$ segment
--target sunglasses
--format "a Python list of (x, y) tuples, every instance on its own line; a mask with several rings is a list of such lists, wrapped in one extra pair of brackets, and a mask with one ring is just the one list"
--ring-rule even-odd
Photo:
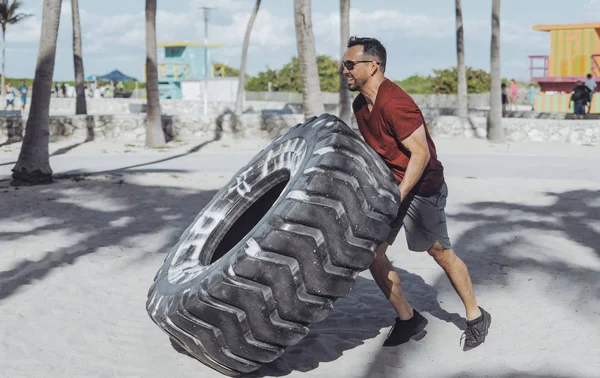
[(350, 71), (354, 69), (355, 65), (359, 63), (364, 63), (375, 62), (379, 65), (381, 63), (371, 60), (355, 61), (351, 61), (347, 60), (349, 61), (343, 61), (342, 64), (344, 67)]

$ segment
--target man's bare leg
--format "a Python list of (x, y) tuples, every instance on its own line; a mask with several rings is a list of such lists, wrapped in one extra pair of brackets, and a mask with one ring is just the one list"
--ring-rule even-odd
[(376, 256), (370, 267), (371, 274), (381, 290), (391, 303), (401, 320), (407, 320), (413, 318), (413, 309), (406, 299), (402, 290), (400, 279), (389, 260), (385, 254), (389, 244), (386, 242), (376, 248)]
[(401, 286), (400, 278), (385, 254), (389, 243), (384, 243), (377, 248), (376, 252), (376, 256), (370, 268), (371, 273), (380, 288), (392, 305), (398, 316), (383, 345), (384, 347), (400, 345), (421, 334), (428, 322), (419, 312), (411, 307), (403, 293)]
[(436, 241), (432, 248), (427, 251), (442, 268), (443, 268), (451, 283), (461, 299), (465, 307), (467, 320), (472, 320), (481, 316), (481, 312), (478, 306), (473, 289), (471, 279), (466, 265), (455, 253), (452, 249), (444, 249), (442, 245)]

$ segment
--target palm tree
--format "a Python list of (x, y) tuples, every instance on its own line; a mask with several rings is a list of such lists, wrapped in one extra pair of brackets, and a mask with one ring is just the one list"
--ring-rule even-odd
[(457, 100), (457, 115), (461, 117), (465, 117), (468, 115), (467, 104), (467, 89), (466, 70), (464, 52), (464, 36), (461, 4), (461, 0), (455, 0), (456, 20), (457, 67), (458, 73), (458, 79), (457, 83), (458, 87)]
[(79, 11), (78, 0), (71, 0), (72, 9), (73, 43), (74, 68), (76, 83), (76, 114), (87, 114), (87, 109), (84, 82), (84, 68), (82, 56), (82, 48), (81, 29)]
[(52, 172), (49, 161), (49, 110), (54, 67), (62, 0), (44, 0), (40, 42), (35, 74), (32, 91), (32, 99), (25, 135), (18, 159), (13, 171), (11, 185), (32, 185), (47, 184), (52, 182)]
[(146, 65), (146, 73), (147, 109), (146, 132), (146, 147), (152, 147), (162, 146), (166, 144), (162, 127), (158, 83), (157, 58), (156, 25), (156, 16), (157, 0), (146, 0), (146, 48), (147, 52)]
[(341, 61), (346, 49), (346, 43), (350, 36), (349, 26), (350, 22), (350, 0), (340, 0), (340, 29), (341, 35), (340, 70), (340, 107), (339, 116), (346, 124), (350, 125), (351, 121), (351, 93), (345, 84), (346, 83), (346, 79), (341, 68)]
[(321, 97), (320, 84), (318, 73), (314, 37), (311, 18), (311, 0), (294, 0), (295, 24), (302, 88), (304, 113), (305, 117), (323, 114), (324, 108)]
[(17, 0), (13, 0), (12, 4), (8, 4), (8, 0), (2, 0), (0, 3), (0, 23), (2, 30), (2, 39), (3, 43), (2, 48), (2, 70), (1, 87), (4, 91), (5, 73), (5, 53), (6, 43), (5, 38), (7, 25), (12, 25), (17, 23), (28, 17), (32, 15), (21, 13), (17, 13), (18, 9), (21, 7), (22, 3)]
[(247, 54), (249, 43), (251, 31), (257, 15), (261, 2), (261, 0), (256, 0), (255, 5), (246, 29), (243, 45), (242, 55), (239, 76), (239, 84), (236, 98), (235, 109), (235, 114), (238, 115), (242, 114), (244, 91), (246, 74), (246, 66)]
[(504, 132), (502, 124), (502, 110), (501, 87), (500, 54), (500, 0), (492, 0), (492, 22), (491, 53), (491, 76), (490, 111), (487, 124), (487, 137), (490, 141), (499, 142), (504, 141)]

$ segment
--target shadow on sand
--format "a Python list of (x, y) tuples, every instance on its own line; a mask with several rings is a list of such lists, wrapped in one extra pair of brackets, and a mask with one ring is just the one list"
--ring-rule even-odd
[[(40, 259), (15, 258), (13, 267), (0, 273), (0, 303), (30, 284), (38, 284), (53, 270), (76, 264), (79, 258), (94, 253), (101, 248), (120, 245), (130, 238), (156, 234), (167, 227), (175, 227), (183, 232), (201, 209), (214, 195), (216, 191), (198, 191), (166, 186), (145, 186), (129, 182), (127, 176), (119, 175), (91, 175), (59, 178), (54, 185), (22, 188), (0, 187), (0, 211), (3, 215), (3, 221), (7, 222), (25, 219), (46, 219), (44, 223), (27, 231), (0, 231), (0, 244), (33, 236), (57, 232), (88, 235), (83, 242), (68, 247), (54, 248), (50, 245), (39, 245), (40, 250), (45, 251)], [(73, 201), (73, 190), (80, 192), (85, 191), (91, 200), (104, 200), (108, 203), (122, 203), (119, 210), (108, 211), (92, 206), (88, 206), (82, 201)], [(176, 234), (162, 246), (156, 246), (156, 253), (165, 253), (174, 245), (180, 236)], [(131, 226), (120, 226), (119, 220), (132, 217), (134, 221)], [(75, 189), (68, 183), (78, 181)], [(43, 201), (42, 207), (37, 201)]]
[[(216, 191), (196, 191), (164, 186), (144, 186), (129, 182), (124, 175), (107, 175), (101, 179), (82, 177), (65, 180), (80, 180), (79, 187), (93, 198), (124, 203), (123, 209), (108, 212), (71, 201), (71, 193), (60, 182), (52, 186), (22, 188), (17, 196), (14, 188), (0, 188), (0, 211), (6, 221), (28, 219), (50, 219), (45, 224), (34, 226), (29, 231), (0, 231), (0, 243), (50, 232), (64, 231), (88, 235), (84, 241), (75, 245), (57, 248), (41, 245), (42, 258), (35, 261), (23, 258), (16, 259), (13, 267), (0, 273), (0, 303), (9, 301), (11, 296), (22, 292), (28, 284), (39, 284), (52, 270), (76, 264), (79, 258), (94, 253), (105, 246), (117, 246), (130, 237), (156, 234), (168, 224), (182, 231), (212, 197)], [(524, 227), (535, 232), (560, 232), (565, 238), (594, 251), (600, 259), (600, 229), (593, 227), (591, 223), (600, 223), (600, 191), (577, 190), (558, 193), (547, 193), (555, 202), (544, 207), (502, 202), (482, 202), (469, 204), (461, 212), (448, 215), (452, 221), (467, 222), (474, 224), (458, 237), (454, 244), (469, 267), (478, 267), (472, 270), (473, 284), (497, 287), (499, 291), (509, 282), (512, 272), (541, 272), (573, 282), (579, 287), (580, 311), (592, 311), (593, 301), (600, 297), (599, 271), (587, 266), (575, 267), (559, 262), (510, 253), (513, 249), (527, 247), (534, 253), (543, 250), (512, 236)], [(358, 276), (354, 291), (348, 296), (337, 301), (333, 313), (322, 322), (312, 326), (309, 335), (297, 345), (288, 348), (280, 358), (249, 375), (254, 377), (285, 376), (295, 371), (308, 372), (318, 368), (320, 364), (337, 360), (348, 350), (358, 347), (368, 340), (379, 337), (383, 343), (382, 329), (392, 326), (395, 313), (372, 279)], [(459, 315), (445, 312), (436, 300), (438, 287), (445, 276), (432, 286), (427, 284), (417, 275), (397, 269), (405, 285), (414, 285), (419, 288), (413, 292), (428, 292), (426, 302), (419, 298), (407, 298), (420, 310), (460, 327), (464, 320)], [(538, 375), (507, 372), (503, 377), (562, 377), (559, 375)], [(177, 241), (178, 233), (161, 246), (156, 246), (156, 252), (165, 252)], [(124, 217), (133, 217), (136, 221), (129, 227), (118, 226), (118, 221)], [(385, 353), (382, 348), (370, 357), (376, 362), (380, 353)], [(369, 377), (377, 372), (368, 370), (363, 377)], [(551, 292), (542, 295), (574, 295)], [(31, 199), (44, 200), (44, 206), (40, 205)], [(462, 373), (447, 376), (453, 378), (463, 377)]]

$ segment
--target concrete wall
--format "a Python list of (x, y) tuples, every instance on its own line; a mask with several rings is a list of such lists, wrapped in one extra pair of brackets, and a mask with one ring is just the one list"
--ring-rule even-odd
[[(246, 91), (245, 94), (247, 100), (258, 101), (272, 101), (288, 103), (302, 103), (302, 94), (295, 92), (252, 92)], [(322, 92), (321, 94), (323, 102), (327, 104), (339, 102), (339, 93), (334, 93)]]
[[(420, 107), (456, 107), (457, 99), (457, 95), (432, 94), (428, 95), (420, 94), (411, 94), (411, 96)], [(286, 103), (302, 103), (302, 96), (300, 93), (284, 92), (246, 92), (246, 97), (248, 100), (265, 101), (274, 101)], [(477, 109), (489, 109), (490, 105), (490, 98), (489, 93), (481, 93), (477, 94), (468, 94), (468, 106)], [(323, 102), (326, 104), (337, 104), (339, 101), (339, 94), (335, 93), (322, 93)], [(527, 88), (519, 88), (518, 104), (525, 105), (529, 105)]]
[[(107, 114), (133, 114), (132, 106), (137, 108), (146, 103), (145, 99), (137, 98), (87, 98), (88, 114), (94, 115)], [(295, 111), (302, 113), (302, 102), (301, 95), (296, 93), (291, 94), (278, 92), (282, 95), (266, 101), (249, 100), (244, 102), (244, 112), (259, 112), (264, 109), (281, 109), (292, 104)], [(163, 114), (176, 116), (181, 115), (191, 115), (204, 114), (204, 104), (202, 99), (194, 100), (161, 100), (161, 106)], [(456, 95), (412, 95), (415, 101), (421, 108), (451, 108), (456, 107)], [(52, 97), (50, 107), (50, 115), (73, 115), (75, 111), (75, 98)], [(469, 98), (469, 107), (475, 109), (489, 109), (489, 94), (471, 94)], [(217, 102), (208, 100), (208, 114), (221, 114), (228, 110), (234, 110), (234, 102)], [(328, 112), (336, 112), (339, 99), (337, 94), (328, 93), (329, 100), (324, 102)], [(25, 114), (30, 110), (27, 106)]]
[[(163, 128), (168, 139), (182, 139), (198, 137), (230, 136), (242, 138), (246, 137), (257, 138), (274, 138), (285, 132), (288, 128), (304, 121), (304, 116), (297, 114), (273, 115), (264, 116), (256, 113), (252, 114), (245, 114), (239, 117), (228, 114), (217, 116), (162, 116)], [(51, 141), (63, 139), (85, 140), (89, 134), (93, 134), (95, 139), (144, 140), (146, 119), (145, 115), (123, 114), (125, 115), (84, 115), (50, 116), (50, 137)], [(5, 141), (7, 137), (6, 119), (0, 119), (0, 143)], [(24, 126), (24, 120), (20, 123)]]
[[(115, 115), (132, 114), (131, 106), (138, 107), (146, 103), (146, 99), (106, 98), (94, 98), (92, 99), (87, 99), (87, 104), (88, 114), (94, 115), (117, 114)], [(170, 115), (203, 115), (204, 111), (204, 104), (202, 100), (161, 100), (161, 109), (163, 114)], [(75, 98), (61, 98), (52, 97), (50, 107), (50, 115), (75, 115)], [(260, 111), (264, 109), (280, 109), (284, 107), (285, 103), (277, 102), (255, 101), (245, 101), (244, 111)], [(227, 109), (231, 110), (234, 109), (234, 103), (222, 102), (208, 102), (208, 114), (223, 114)], [(26, 117), (29, 110), (28, 107), (24, 115)]]
[[(600, 145), (600, 120), (567, 120), (520, 118), (503, 118), (503, 125), (507, 141), (516, 142), (551, 143), (561, 143), (581, 145)], [(464, 118), (455, 116), (440, 116), (427, 123), (431, 134), (435, 137), (446, 137), (487, 138), (487, 117), (468, 117)]]
[[(282, 134), (290, 127), (302, 122), (305, 118), (299, 114), (271, 115), (265, 116), (254, 113), (236, 117), (230, 114), (215, 116), (163, 116), (163, 127), (168, 139), (184, 139), (198, 137), (213, 137), (218, 135), (242, 138), (273, 138)], [(504, 118), (503, 123), (507, 140), (515, 142), (558, 143), (600, 145), (600, 120), (573, 120), (522, 118)], [(66, 138), (84, 141), (87, 137), (92, 130), (96, 139), (145, 140), (145, 115), (124, 115), (56, 116), (51, 116), (50, 128), (51, 140)], [(487, 133), (486, 128), (486, 116), (473, 116), (464, 118), (448, 115), (429, 116), (431, 117), (427, 122), (432, 136), (438, 137), (485, 138)], [(7, 139), (5, 123), (0, 119), (0, 143)]]
[[(247, 101), (245, 108), (248, 112), (237, 118), (231, 115), (232, 103), (209, 103), (210, 109), (209, 115), (203, 116), (203, 101), (163, 100), (161, 104), (163, 115), (163, 124), (166, 134), (171, 138), (190, 138), (220, 133), (240, 137), (275, 137), (290, 127), (304, 120), (301, 114), (291, 114), (262, 116), (259, 111), (266, 109), (280, 109), (286, 106), (291, 106), (295, 112), (301, 112), (301, 105), (281, 102), (255, 101)], [(145, 103), (145, 99), (88, 99), (88, 116), (74, 116), (75, 98), (53, 98), (51, 104), (51, 135), (52, 139), (63, 138), (86, 139), (88, 132), (93, 132), (96, 138), (113, 139), (144, 140), (145, 114), (132, 114), (131, 107), (140, 106)], [(514, 111), (508, 113), (509, 118), (503, 119), (508, 141), (539, 142), (552, 142), (600, 145), (600, 120), (566, 120), (567, 113), (543, 113), (527, 111)], [(474, 108), (469, 108), (469, 116), (466, 120), (454, 116), (456, 109), (452, 106), (427, 106), (433, 104), (453, 104), (453, 96), (421, 97), (414, 96), (420, 105), (432, 134), (441, 137), (447, 136), (464, 137), (486, 137), (486, 118), (490, 110)], [(0, 119), (0, 144), (6, 140), (8, 119)], [(27, 114), (24, 112), (22, 121), (12, 121), (14, 131), (25, 125)], [(336, 104), (330, 104), (325, 110), (332, 114), (337, 114)]]
[[(527, 110), (507, 111), (505, 118), (538, 119), (548, 119), (563, 120), (573, 118), (572, 113), (546, 112), (542, 112)], [(447, 116), (456, 115), (456, 108), (440, 108), (422, 107), (421, 110), (427, 122), (440, 116)], [(468, 117), (482, 117), (487, 118), (490, 112), (490, 109), (472, 109), (468, 109)], [(594, 114), (590, 117), (596, 117)]]

